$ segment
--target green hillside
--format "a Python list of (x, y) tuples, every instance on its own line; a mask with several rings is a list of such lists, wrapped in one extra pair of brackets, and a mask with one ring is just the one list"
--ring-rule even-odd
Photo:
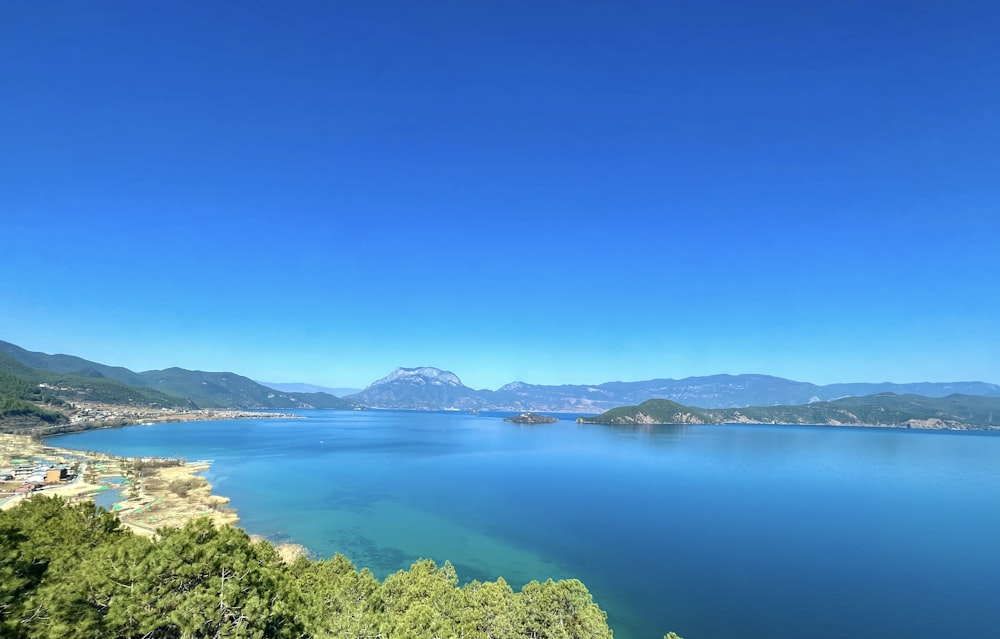
[(635, 406), (620, 407), (591, 418), (579, 418), (580, 423), (615, 424), (716, 424), (739, 423), (840, 425), (866, 425), (917, 428), (989, 429), (1000, 427), (1000, 398), (956, 394), (941, 398), (884, 393), (862, 397), (849, 397), (827, 402), (816, 402), (804, 405), (752, 407), (723, 409), (704, 409), (685, 406), (669, 400), (654, 399)]
[(302, 408), (331, 409), (352, 409), (358, 406), (350, 401), (325, 392), (291, 392), (286, 395), (295, 401), (300, 403)]
[(69, 355), (51, 355), (27, 350), (7, 342), (0, 341), (0, 369), (23, 378), (35, 385), (42, 383), (73, 390), (58, 391), (59, 396), (111, 403), (157, 406), (225, 409), (354, 408), (354, 403), (326, 393), (289, 393), (268, 388), (246, 377), (230, 372), (212, 372), (194, 371), (176, 367), (137, 373), (125, 368), (110, 366)]
[[(17, 378), (27, 384), (38, 388), (40, 384), (44, 384), (42, 394), (67, 401), (81, 400), (128, 405), (170, 407), (183, 407), (191, 405), (181, 397), (173, 396), (148, 388), (130, 386), (118, 381), (101, 377), (79, 375), (36, 369), (19, 362), (6, 354), (0, 352), (0, 372)], [(34, 401), (45, 401), (32, 398), (22, 398)]]
[(325, 408), (346, 409), (355, 406), (350, 402), (326, 393), (287, 393), (263, 386), (246, 377), (230, 372), (213, 372), (193, 371), (175, 367), (169, 369), (140, 373), (145, 386), (188, 398), (202, 408), (278, 409), (293, 408)]
[(31, 368), (57, 373), (88, 377), (101, 377), (117, 381), (127, 385), (136, 386), (143, 386), (141, 379), (138, 374), (122, 367), (113, 367), (86, 360), (75, 356), (60, 354), (53, 355), (37, 352), (32, 352), (5, 341), (0, 341), (0, 355), (7, 355), (19, 362)]
[(665, 399), (652, 399), (635, 406), (625, 406), (612, 409), (595, 417), (577, 419), (582, 423), (619, 424), (672, 424), (693, 423), (698, 424), (715, 423), (710, 410), (687, 406)]

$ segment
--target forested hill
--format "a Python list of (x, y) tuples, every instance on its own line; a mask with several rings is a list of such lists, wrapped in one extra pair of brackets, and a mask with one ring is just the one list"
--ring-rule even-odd
[(0, 353), (0, 372), (6, 381), (0, 385), (0, 393), (30, 401), (58, 405), (62, 401), (84, 400), (105, 403), (168, 407), (188, 407), (191, 403), (181, 397), (169, 395), (153, 389), (132, 386), (119, 381), (98, 376), (88, 376), (86, 370), (75, 374), (38, 369), (25, 364), (4, 353)]
[(205, 519), (193, 521), (181, 529), (163, 529), (156, 540), (134, 535), (112, 515), (88, 502), (69, 507), (60, 499), (33, 497), (12, 510), (0, 511), (0, 535), (4, 550), (0, 559), (0, 636), (12, 639), (63, 637), (220, 637), (241, 638), (376, 637), (405, 639), (423, 637), (467, 637), (612, 639), (605, 616), (581, 581), (574, 580), (531, 582), (516, 593), (503, 579), (459, 585), (458, 576), (450, 563), (440, 567), (430, 560), (421, 560), (379, 582), (366, 568), (359, 571), (341, 555), (326, 561), (299, 560), (288, 566), (267, 541), (253, 543), (243, 531), (231, 527), (215, 528)]
[(722, 424), (735, 423), (886, 426), (913, 428), (986, 429), (1000, 428), (1000, 398), (956, 394), (941, 398), (883, 393), (862, 397), (849, 397), (827, 402), (815, 402), (803, 405), (770, 406), (721, 409), (706, 409), (682, 405), (669, 400), (655, 399), (633, 406), (615, 408), (595, 417), (577, 419), (581, 423), (621, 425), (634, 424)]
[(271, 389), (235, 373), (193, 371), (175, 367), (138, 373), (122, 367), (111, 366), (68, 355), (53, 355), (29, 351), (8, 342), (0, 341), (0, 371), (7, 372), (37, 384), (44, 383), (67, 390), (61, 391), (64, 395), (72, 390), (75, 397), (91, 401), (149, 406), (234, 409), (331, 408), (354, 408), (354, 403), (323, 392), (305, 393), (284, 392)]
[(6, 429), (17, 429), (23, 427), (30, 427), (38, 423), (57, 424), (65, 422), (66, 418), (61, 413), (46, 407), (62, 406), (63, 402), (58, 398), (16, 376), (0, 372), (0, 421)]

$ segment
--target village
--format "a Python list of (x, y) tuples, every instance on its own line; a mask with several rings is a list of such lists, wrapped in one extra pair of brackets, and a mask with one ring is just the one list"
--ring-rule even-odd
[(140, 407), (94, 402), (79, 402), (71, 405), (74, 410), (69, 416), (69, 423), (75, 425), (85, 425), (89, 428), (107, 426), (152, 423), (261, 418), (298, 418), (299, 416), (290, 414), (227, 409), (215, 409)]
[(14, 508), (21, 501), (35, 495), (57, 496), (73, 503), (90, 500), (116, 514), (123, 523), (139, 535), (154, 536), (159, 528), (181, 526), (195, 517), (209, 517), (216, 525), (235, 524), (239, 519), (226, 498), (211, 493), (211, 484), (201, 475), (211, 467), (208, 461), (189, 462), (179, 459), (145, 457), (141, 458), (122, 458), (99, 453), (73, 451), (47, 446), (24, 435), (0, 434), (0, 509)]

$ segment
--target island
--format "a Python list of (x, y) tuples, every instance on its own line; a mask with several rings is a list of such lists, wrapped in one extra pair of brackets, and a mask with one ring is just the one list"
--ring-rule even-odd
[(503, 421), (508, 422), (522, 424), (548, 424), (557, 422), (559, 420), (549, 416), (537, 414), (537, 413), (526, 412), (518, 415), (504, 418)]

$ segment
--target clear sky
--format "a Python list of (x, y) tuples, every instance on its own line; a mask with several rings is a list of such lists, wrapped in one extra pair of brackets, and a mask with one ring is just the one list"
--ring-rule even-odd
[(993, 2), (482, 2), (1, 0), (0, 16), (0, 338), (32, 350), (69, 353), (138, 370), (168, 367), (234, 371), (259, 379), (361, 387), (399, 366), (436, 366), (454, 371), (470, 386), (493, 389), (506, 382), (583, 383), (754, 371), (811, 382), (1000, 380), (1000, 4)]

